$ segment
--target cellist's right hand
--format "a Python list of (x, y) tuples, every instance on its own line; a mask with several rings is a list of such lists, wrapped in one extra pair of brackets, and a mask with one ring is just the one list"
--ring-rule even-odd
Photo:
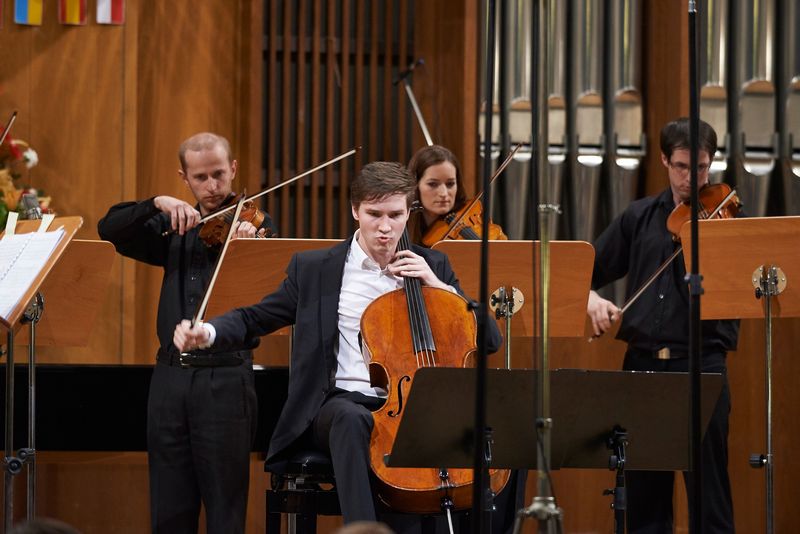
[(594, 336), (598, 337), (610, 328), (612, 324), (618, 320), (622, 313), (620, 309), (612, 302), (603, 298), (594, 290), (590, 290), (587, 308), (587, 314), (591, 319), (593, 328)]
[(158, 196), (153, 200), (156, 208), (170, 216), (172, 230), (177, 232), (179, 235), (183, 235), (188, 230), (198, 225), (202, 215), (192, 206), (186, 202), (176, 198), (168, 196)]

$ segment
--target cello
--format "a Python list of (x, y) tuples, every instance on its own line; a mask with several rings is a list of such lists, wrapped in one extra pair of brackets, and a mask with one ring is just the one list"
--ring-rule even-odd
[[(423, 468), (388, 468), (383, 459), (390, 452), (403, 414), (405, 403), (417, 369), (430, 366), (471, 367), (475, 364), (477, 327), (475, 315), (462, 296), (443, 289), (422, 286), (419, 278), (405, 278), (404, 287), (379, 296), (365, 310), (361, 319), (362, 343), (371, 356), (370, 374), (373, 385), (384, 387), (388, 393), (386, 403), (373, 414), (374, 425), (370, 445), (370, 463), (378, 483), (377, 493), (380, 499), (394, 510), (410, 513), (431, 513), (469, 508), (472, 503), (473, 469)], [(490, 481), (493, 492), (498, 493), (509, 479), (509, 470), (490, 470)], [(398, 250), (410, 249), (408, 234), (405, 230), (398, 244)], [(427, 309), (435, 309), (437, 313), (429, 314)]]

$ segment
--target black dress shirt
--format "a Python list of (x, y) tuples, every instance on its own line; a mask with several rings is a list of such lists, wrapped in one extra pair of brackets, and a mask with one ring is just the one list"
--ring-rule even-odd
[[(666, 222), (674, 207), (672, 193), (669, 187), (659, 195), (634, 201), (595, 241), (596, 254), (591, 288), (597, 289), (626, 275), (626, 299), (636, 291), (679, 246), (666, 227)], [(667, 347), (674, 353), (680, 354), (688, 352), (689, 312), (689, 296), (683, 252), (671, 264), (625, 313), (617, 337), (638, 349), (652, 351)], [(739, 320), (702, 320), (702, 345), (704, 353), (735, 350), (737, 344)]]
[[(177, 233), (161, 235), (171, 229), (170, 217), (157, 209), (153, 198), (139, 202), (125, 202), (114, 205), (98, 224), (98, 232), (101, 238), (113, 243), (117, 251), (124, 256), (165, 268), (158, 308), (157, 333), (162, 351), (171, 352), (175, 350), (172, 341), (175, 327), (182, 319), (192, 319), (203, 297), (221, 247), (208, 247), (199, 237), (199, 227), (193, 228), (180, 237)], [(261, 227), (273, 229), (271, 218), (266, 214)]]

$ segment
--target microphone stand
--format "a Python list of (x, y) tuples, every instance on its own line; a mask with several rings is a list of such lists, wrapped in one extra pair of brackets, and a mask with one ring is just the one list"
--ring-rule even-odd
[[(481, 318), (478, 330), (478, 354), (476, 380), (474, 449), (474, 474), (472, 516), (472, 533), (489, 533), (491, 529), (491, 516), (490, 511), (493, 506), (488, 469), (490, 449), (489, 441), (486, 431), (486, 407), (487, 348), (488, 255), (489, 214), (483, 217), (480, 259), (479, 307), (477, 312)], [(496, 13), (496, 0), (486, 0), (486, 51), (485, 106), (484, 111), (485, 115), (483, 149), (483, 180), (482, 189), (486, 197), (486, 206), (491, 206), (491, 190), (489, 186), (489, 178), (491, 174), (492, 118), (494, 95), (493, 75), (495, 67), (494, 56)]]
[(690, 504), (693, 508), (693, 514), (690, 524), (690, 533), (699, 534), (702, 530), (702, 482), (701, 409), (700, 387), (701, 373), (701, 341), (700, 298), (703, 292), (701, 276), (699, 272), (698, 186), (699, 134), (698, 64), (697, 57), (697, 9), (695, 0), (688, 0), (688, 27), (689, 41), (690, 153), (691, 251), (691, 273), (686, 276), (690, 293), (689, 311), (690, 315), (689, 332), (690, 409), (690, 424), (689, 428), (690, 444)]
[[(541, 191), (550, 191), (544, 158), (546, 147), (547, 115), (541, 111), (546, 109), (546, 97), (544, 92), (545, 62), (539, 58), (547, 58), (549, 37), (546, 30), (549, 11), (546, 0), (537, 0), (533, 5), (532, 13), (533, 23), (532, 84), (532, 128), (531, 189), (533, 204), (538, 210), (539, 228), (533, 220), (534, 233), (539, 230), (540, 255), (539, 268), (539, 345), (537, 383), (536, 415), (537, 443), (537, 494), (531, 505), (517, 512), (514, 527), (514, 534), (521, 533), (523, 521), (530, 516), (538, 521), (538, 533), (561, 532), (562, 509), (557, 507), (550, 480), (552, 420), (550, 416), (549, 335), (550, 237), (553, 217), (560, 212), (556, 199), (547, 199), (540, 204), (539, 197)], [(536, 242), (532, 240), (534, 264), (536, 256)], [(535, 267), (532, 275), (536, 286), (536, 272)], [(541, 133), (537, 138), (535, 132)]]
[(417, 101), (408, 79), (418, 65), (424, 65), (424, 60), (420, 58), (413, 62), (412, 62), (406, 70), (399, 73), (398, 77), (393, 81), (393, 85), (396, 85), (402, 81), (408, 98), (422, 131), (424, 137), (428, 146), (433, 146), (433, 141), (423, 117)]

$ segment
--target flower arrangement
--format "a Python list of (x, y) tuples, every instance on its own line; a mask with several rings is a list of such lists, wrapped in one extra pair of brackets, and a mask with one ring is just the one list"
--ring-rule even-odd
[(34, 194), (38, 201), (42, 213), (50, 213), (50, 197), (44, 196), (43, 191), (38, 191), (31, 187), (20, 187), (16, 184), (20, 179), (24, 171), (33, 167), (38, 163), (38, 154), (27, 142), (7, 136), (0, 148), (0, 231), (5, 228), (5, 224), (10, 211), (17, 211), (23, 220), (28, 213), (21, 202), (23, 195)]

